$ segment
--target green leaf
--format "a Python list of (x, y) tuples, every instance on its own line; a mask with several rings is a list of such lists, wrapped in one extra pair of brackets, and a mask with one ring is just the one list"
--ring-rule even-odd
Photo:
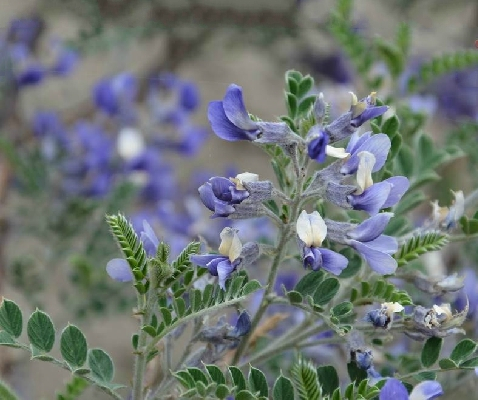
[(195, 368), (191, 367), (187, 369), (188, 373), (189, 373), (196, 383), (200, 381), (206, 385), (209, 383), (207, 378), (208, 377), (204, 374), (205, 373), (198, 368)]
[(235, 400), (257, 400), (256, 396), (255, 396), (250, 392), (246, 390), (241, 390), (243, 391), (238, 392), (235, 397)]
[(0, 399), (5, 400), (19, 400), (19, 397), (17, 397), (13, 390), (4, 382), (1, 379), (0, 382)]
[(15, 341), (14, 337), (13, 337), (5, 331), (0, 331), (0, 345), (17, 348), (21, 346)]
[(300, 400), (317, 400), (321, 399), (322, 393), (316, 369), (312, 363), (303, 359), (301, 356), (292, 366), (291, 371), (292, 379)]
[(39, 349), (32, 345), (30, 346), (31, 354), (31, 358), (34, 359), (38, 359), (44, 361), (54, 361), (54, 358), (51, 356), (47, 354), (42, 350)]
[(152, 337), (156, 337), (158, 333), (157, 329), (150, 325), (146, 325), (141, 327), (141, 330), (145, 332)]
[(241, 391), (246, 389), (247, 387), (246, 380), (241, 370), (238, 368), (234, 366), (229, 366), (228, 369), (232, 379), (234, 386), (237, 387), (237, 391)]
[(332, 395), (335, 390), (339, 387), (339, 380), (337, 372), (333, 366), (327, 365), (329, 366), (319, 366), (317, 369), (317, 373), (319, 381), (322, 387), (323, 395)]
[(88, 352), (88, 364), (91, 371), (92, 376), (97, 380), (103, 383), (109, 383), (113, 379), (114, 373), (114, 366), (110, 356), (103, 350), (98, 348), (99, 349), (90, 349)]
[(246, 296), (257, 291), (258, 290), (262, 288), (260, 282), (256, 280), (251, 280), (245, 284), (242, 290), (242, 296)]
[(258, 392), (260, 396), (268, 397), (268, 387), (266, 378), (263, 372), (258, 369), (251, 367), (248, 378), (250, 389), (254, 394)]
[(221, 369), (214, 365), (206, 365), (205, 367), (208, 372), (210, 377), (212, 381), (218, 384), (225, 384), (226, 380), (223, 373), (222, 373)]
[(36, 347), (39, 351), (47, 352), (51, 351), (55, 340), (55, 329), (49, 315), (37, 309), (30, 317), (27, 324), (27, 331), (28, 337), (32, 345)]
[(341, 318), (345, 317), (351, 314), (353, 310), (353, 306), (352, 303), (346, 301), (339, 304), (332, 308), (331, 313), (335, 316)]
[(157, 249), (155, 257), (157, 260), (163, 263), (167, 263), (170, 253), (170, 246), (164, 242), (160, 242)]
[(317, 96), (316, 95), (312, 95), (303, 99), (300, 103), (298, 109), (298, 114), (301, 115), (305, 114), (306, 113), (312, 108), (316, 101)]
[(171, 313), (169, 309), (164, 307), (161, 307), (159, 310), (163, 318), (163, 320), (166, 326), (170, 325), (172, 321), (172, 317)]
[(137, 350), (138, 346), (139, 335), (137, 334), (133, 334), (132, 337), (132, 346), (134, 350)]
[(416, 375), (415, 378), (416, 380), (421, 381), (432, 380), (436, 380), (436, 374), (435, 372), (427, 371), (426, 372), (422, 372)]
[(355, 361), (350, 361), (347, 365), (347, 371), (351, 381), (353, 382), (355, 381), (358, 383), (362, 382), (363, 380), (367, 379), (367, 372), (364, 370), (358, 367)]
[(398, 26), (396, 36), (396, 45), (401, 52), (404, 56), (407, 56), (409, 52), (411, 39), (411, 33), (409, 25), (405, 22), (401, 22)]
[(83, 333), (76, 326), (72, 325), (68, 325), (61, 333), (60, 345), (60, 349), (62, 356), (69, 365), (75, 368), (81, 367), (85, 363), (87, 356), (87, 344), (86, 339)]
[(273, 389), (273, 400), (294, 400), (294, 389), (291, 380), (281, 375), (277, 379), (274, 384)]
[(453, 350), (449, 358), (455, 362), (455, 363), (459, 364), (465, 360), (473, 354), (476, 350), (477, 346), (476, 342), (470, 339), (464, 339), (458, 343)]
[(398, 132), (400, 124), (397, 116), (395, 115), (386, 120), (383, 124), (381, 128), (382, 132), (386, 134), (389, 138), (393, 138)]
[(299, 84), (297, 93), (297, 97), (300, 98), (304, 97), (312, 88), (314, 84), (314, 80), (310, 75), (306, 75), (308, 76), (303, 77)]
[(411, 184), (409, 190), (414, 190), (426, 184), (434, 182), (440, 180), (441, 178), (435, 171), (431, 170), (424, 170), (420, 172), (419, 172), (417, 176), (412, 179)]
[(396, 78), (400, 75), (404, 68), (405, 64), (405, 59), (400, 50), (394, 44), (388, 43), (381, 38), (377, 38), (375, 42), (377, 52), (379, 56), (386, 64), (388, 68), (391, 75)]
[(191, 375), (187, 371), (183, 370), (173, 373), (173, 375), (186, 389), (190, 389), (195, 388), (195, 382)]
[(455, 369), (458, 367), (456, 363), (453, 360), (446, 358), (439, 360), (439, 365), (441, 369), (445, 370), (450, 369)]
[(319, 284), (319, 285), (313, 296), (314, 303), (320, 305), (324, 305), (331, 301), (338, 291), (340, 287), (339, 281), (335, 278), (328, 278)]
[(298, 102), (297, 97), (293, 94), (289, 92), (286, 92), (286, 103), (288, 111), (288, 113), (290, 118), (295, 118), (297, 114), (298, 106)]
[(469, 219), (468, 217), (464, 216), (462, 216), (459, 221), (461, 227), (463, 231), (466, 235), (472, 235), (476, 233), (478, 233), (478, 219), (472, 218), (474, 219)]
[(80, 396), (85, 390), (89, 385), (89, 384), (85, 379), (78, 376), (73, 375), (70, 381), (66, 384), (65, 388), (61, 393), (57, 393), (57, 400), (75, 400), (80, 397)]
[(191, 265), (190, 258), (191, 255), (198, 254), (200, 249), (200, 243), (195, 241), (193, 241), (186, 246), (171, 264), (174, 271), (176, 271), (182, 267)]
[(323, 279), (325, 274), (321, 271), (312, 271), (303, 277), (296, 285), (294, 290), (298, 292), (303, 296), (312, 295), (317, 289), (319, 285)]
[(427, 368), (430, 367), (438, 360), (443, 342), (442, 338), (430, 337), (425, 343), (421, 353), (421, 361), (423, 366)]
[[(121, 213), (116, 215), (107, 215), (106, 220), (110, 227), (112, 233), (129, 263), (132, 269), (137, 268), (144, 274), (146, 274), (146, 265), (147, 257), (142, 243), (139, 239), (131, 224), (128, 221)], [(144, 285), (135, 285), (138, 291), (143, 294), (145, 293), (144, 289)]]
[(407, 240), (407, 241), (394, 256), (399, 265), (404, 265), (411, 261), (428, 252), (438, 250), (444, 247), (448, 242), (449, 238), (448, 234), (437, 231), (430, 231), (423, 234), (415, 236)]
[(2, 302), (0, 306), (0, 327), (7, 333), (15, 338), (17, 338), (21, 335), (22, 331), (23, 323), (21, 310), (16, 303), (10, 300), (3, 298)]
[(219, 399), (223, 399), (227, 397), (230, 393), (230, 391), (227, 385), (223, 384), (219, 384), (216, 389), (215, 394)]
[(286, 80), (287, 82), (293, 80), (297, 83), (301, 82), (302, 78), (303, 80), (303, 75), (298, 71), (294, 70), (290, 70), (286, 72)]
[(356, 253), (352, 252), (350, 248), (346, 248), (342, 250), (341, 249), (340, 254), (341, 254), (348, 258), (349, 261), (347, 267), (343, 270), (339, 276), (339, 278), (344, 279), (349, 278), (356, 275), (360, 269), (362, 265), (362, 260)]
[(302, 295), (298, 292), (294, 291), (289, 291), (291, 292), (287, 292), (287, 296), (289, 300), (290, 303), (300, 303), (304, 300), (303, 299)]
[(478, 367), (478, 357), (474, 357), (459, 364), (460, 368), (474, 368)]
[(426, 196), (421, 192), (410, 192), (405, 194), (398, 204), (394, 208), (394, 214), (402, 216), (411, 210), (422, 204), (426, 200)]

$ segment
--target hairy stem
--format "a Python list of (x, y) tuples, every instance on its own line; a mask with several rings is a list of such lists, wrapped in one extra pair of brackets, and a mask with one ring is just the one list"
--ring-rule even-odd
[(251, 335), (257, 327), (270, 304), (270, 296), (274, 289), (275, 284), (280, 264), (283, 258), (287, 243), (291, 236), (293, 229), (293, 225), (297, 219), (300, 207), (302, 203), (301, 198), (304, 180), (306, 176), (305, 172), (307, 161), (305, 162), (303, 167), (299, 167), (299, 153), (296, 147), (295, 155), (293, 159), (294, 170), (296, 174), (296, 179), (295, 194), (290, 206), (290, 216), (287, 224), (282, 225), (279, 236), (278, 244), (276, 248), (276, 252), (274, 257), (272, 263), (267, 281), (267, 286), (259, 308), (251, 323), (251, 328), (249, 334), (242, 340), (238, 346), (233, 359), (232, 364), (237, 364), (242, 355), (247, 348)]
[(134, 365), (132, 400), (143, 400), (144, 373), (145, 374), (147, 354), (149, 353), (147, 350), (147, 333), (141, 329), (141, 327), (148, 324), (151, 318), (152, 306), (152, 302), (154, 302), (155, 296), (155, 291), (152, 287), (148, 289), (146, 300), (144, 295), (138, 294), (138, 311), (141, 312), (140, 321), (140, 329), (138, 335), (138, 344), (137, 348), (138, 350), (135, 356)]

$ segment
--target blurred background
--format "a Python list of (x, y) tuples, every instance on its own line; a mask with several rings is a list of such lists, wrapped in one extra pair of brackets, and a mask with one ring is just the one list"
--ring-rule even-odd
[[(468, 171), (478, 157), (478, 145), (472, 146), (478, 134), (478, 66), (473, 66), (442, 73), (439, 78), (420, 83), (420, 90), (409, 91), (404, 82), (424, 63), (447, 52), (478, 51), (478, 3), (474, 1), (414, 0), (381, 2), (369, 0), (354, 1), (350, 17), (355, 35), (366, 43), (378, 38), (392, 41), (401, 22), (409, 23), (411, 36), (408, 61), (403, 73), (394, 80), (381, 60), (372, 58), (369, 76), (380, 79), (378, 87), (370, 87), (331, 24), (331, 12), (337, 12), (337, 1), (313, 0), (227, 1), (215, 0), (0, 0), (0, 118), (2, 158), (0, 164), (0, 295), (17, 300), (25, 311), (39, 306), (48, 311), (59, 328), (71, 320), (85, 331), (90, 347), (101, 346), (113, 356), (117, 366), (116, 381), (127, 382), (131, 373), (132, 356), (127, 349), (137, 321), (127, 316), (132, 302), (128, 287), (109, 281), (104, 268), (108, 259), (118, 255), (103, 219), (105, 212), (124, 211), (140, 230), (142, 218), (149, 219), (160, 237), (172, 241), (174, 253), (191, 238), (204, 237), (212, 247), (224, 222), (210, 222), (197, 197), (197, 188), (211, 176), (231, 176), (246, 171), (258, 173), (263, 179), (273, 179), (272, 169), (266, 157), (250, 144), (223, 142), (212, 133), (207, 118), (207, 102), (222, 98), (229, 83), (242, 85), (248, 111), (265, 120), (273, 120), (285, 113), (284, 72), (292, 68), (315, 77), (316, 91), (322, 91), (334, 116), (349, 109), (351, 90), (361, 98), (377, 88), (380, 99), (389, 96), (427, 118), (426, 130), (437, 143), (448, 143), (453, 131), (455, 144), (466, 144), (463, 154), (443, 171), (442, 190), (431, 189), (430, 199), (451, 200), (449, 191), (476, 185), (478, 178)], [(41, 361), (27, 362), (24, 355), (0, 347), (0, 373), (27, 399), (50, 399), (69, 374)], [(253, 226), (243, 229), (252, 239), (270, 234)], [(102, 398), (95, 392), (86, 392), (84, 398)]]

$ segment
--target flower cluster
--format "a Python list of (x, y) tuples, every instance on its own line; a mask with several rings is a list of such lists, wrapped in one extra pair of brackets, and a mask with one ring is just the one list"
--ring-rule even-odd
[(0, 38), (0, 61), (3, 66), (10, 62), (11, 68), (8, 74), (1, 77), (9, 79), (18, 87), (21, 87), (39, 84), (48, 77), (55, 76), (65, 76), (72, 72), (79, 60), (79, 56), (77, 52), (65, 46), (57, 40), (51, 40), (48, 49), (51, 53), (50, 58), (54, 61), (51, 63), (42, 62), (35, 53), (35, 45), (42, 32), (43, 21), (35, 17), (30, 18), (21, 18), (11, 21), (5, 36)]
[[(386, 113), (388, 106), (376, 105), (375, 92), (359, 101), (353, 93), (351, 109), (330, 123), (324, 125), (326, 106), (322, 93), (317, 97), (313, 109), (313, 124), (303, 137), (284, 122), (262, 122), (248, 113), (243, 98), (242, 88), (237, 85), (229, 85), (223, 100), (210, 102), (208, 116), (213, 130), (220, 138), (230, 141), (246, 140), (261, 145), (277, 145), (293, 158), (295, 149), (305, 152), (311, 160), (322, 163), (328, 155), (339, 159), (327, 167), (316, 172), (302, 195), (304, 202), (317, 198), (322, 198), (344, 209), (364, 210), (372, 217), (359, 224), (354, 224), (325, 219), (316, 211), (310, 214), (303, 209), (295, 222), (304, 267), (317, 271), (322, 268), (336, 275), (346, 268), (348, 261), (346, 257), (321, 245), (326, 237), (339, 244), (349, 246), (359, 252), (375, 272), (382, 274), (392, 274), (398, 265), (392, 256), (398, 249), (397, 240), (383, 233), (393, 213), (378, 213), (395, 205), (409, 187), (408, 179), (400, 176), (392, 177), (377, 183), (373, 182), (372, 173), (379, 171), (385, 164), (391, 145), (387, 135), (367, 133), (360, 135), (355, 130), (367, 121)], [(270, 214), (264, 203), (276, 197), (283, 199), (270, 181), (259, 181), (257, 173), (242, 173), (233, 178), (213, 177), (199, 188), (200, 197), (204, 205), (213, 212), (212, 217), (253, 218)], [(346, 149), (331, 146), (335, 143), (346, 138), (350, 139)], [(227, 269), (226, 278), (235, 268), (232, 263)], [(216, 268), (208, 267), (213, 276), (217, 273)], [(225, 277), (221, 274), (220, 281), (223, 287)]]

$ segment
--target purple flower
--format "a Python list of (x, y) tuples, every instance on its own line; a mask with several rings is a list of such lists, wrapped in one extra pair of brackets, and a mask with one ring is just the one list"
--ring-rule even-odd
[(192, 112), (197, 109), (198, 105), (199, 105), (200, 101), (199, 91), (197, 85), (192, 82), (186, 81), (181, 83), (179, 90), (179, 102), (183, 109), (187, 110), (188, 112)]
[(220, 287), (225, 291), (225, 282), (242, 262), (241, 254), (243, 247), (236, 230), (229, 228), (224, 228), (220, 235), (222, 241), (219, 247), (219, 254), (194, 255), (190, 257), (190, 261), (202, 267), (208, 268), (209, 273), (214, 276), (218, 276)]
[(352, 194), (348, 196), (348, 201), (354, 210), (363, 210), (372, 216), (376, 214), (381, 210), (395, 205), (409, 188), (409, 182), (407, 178), (402, 176), (390, 177), (384, 181), (374, 184), (365, 189), (361, 194)]
[(201, 200), (206, 207), (215, 213), (210, 218), (225, 217), (235, 214), (234, 218), (248, 218), (257, 217), (262, 215), (262, 202), (268, 200), (272, 197), (272, 183), (268, 181), (258, 181), (258, 175), (246, 172), (239, 174), (234, 178), (214, 177), (204, 184), (198, 189)]
[(326, 150), (329, 140), (328, 134), (315, 125), (308, 134), (311, 140), (309, 141), (307, 146), (308, 152), (309, 157), (315, 161), (319, 163), (323, 163), (326, 158)]
[(234, 204), (239, 204), (249, 196), (249, 192), (244, 189), (237, 189), (236, 185), (228, 179), (223, 177), (213, 177), (198, 189), (201, 200), (207, 208), (214, 212), (211, 218), (220, 217), (226, 217), (235, 212)]
[[(125, 259), (120, 258), (116, 258), (108, 261), (106, 268), (108, 274), (111, 278), (120, 282), (128, 282), (133, 281), (134, 277), (129, 264)], [(159, 240), (149, 223), (145, 220), (142, 221), (143, 229), (139, 235), (141, 241), (148, 256), (151, 257), (155, 255), (159, 244)]]
[(250, 317), (247, 311), (243, 311), (239, 316), (235, 326), (234, 327), (232, 331), (228, 334), (228, 338), (232, 338), (239, 339), (239, 338), (248, 334), (251, 328), (251, 322)]
[(371, 310), (365, 315), (364, 320), (368, 322), (372, 323), (373, 326), (388, 329), (390, 328), (393, 321), (393, 314), (402, 312), (405, 308), (396, 302), (387, 302), (382, 304), (380, 309)]
[(317, 211), (309, 214), (304, 210), (300, 215), (296, 224), (296, 231), (301, 243), (304, 267), (316, 271), (322, 268), (335, 275), (339, 275), (346, 267), (348, 263), (347, 258), (340, 254), (328, 249), (320, 247), (327, 234), (327, 227), (323, 219)]
[(23, 67), (17, 74), (16, 79), (18, 85), (23, 86), (34, 85), (39, 83), (43, 80), (46, 75), (46, 71), (44, 67), (40, 64), (35, 62), (31, 62), (28, 66)]
[(10, 23), (7, 34), (8, 41), (12, 43), (20, 43), (25, 45), (30, 49), (40, 34), (42, 30), (43, 22), (40, 18), (36, 17), (30, 17), (28, 18), (20, 18), (12, 20)]
[(398, 202), (409, 187), (409, 182), (407, 178), (402, 176), (392, 177), (382, 182), (374, 184), (372, 176), (376, 163), (375, 155), (367, 150), (362, 150), (357, 155), (358, 162), (356, 179), (358, 188), (355, 192), (347, 196), (348, 202), (354, 210), (363, 210), (372, 215), (377, 214), (381, 209), (390, 207), (394, 205)]
[(388, 110), (388, 106), (375, 106), (375, 97), (376, 93), (372, 92), (370, 95), (362, 99), (358, 103), (356, 96), (352, 94), (353, 99), (351, 109), (352, 114), (352, 118), (350, 123), (352, 127), (357, 128), (367, 121), (371, 119), (375, 118), (383, 114)]
[(56, 75), (61, 76), (65, 76), (71, 73), (77, 64), (79, 60), (79, 54), (72, 49), (67, 48), (62, 46), (58, 51), (57, 58), (54, 65), (50, 68), (50, 72)]
[(228, 88), (222, 101), (213, 101), (209, 103), (208, 112), (208, 117), (212, 128), (216, 135), (225, 140), (230, 141), (247, 140), (262, 143), (288, 143), (296, 139), (293, 134), (285, 123), (256, 122), (251, 119), (246, 109), (243, 98), (242, 89), (239, 85), (231, 84)]
[(93, 99), (96, 106), (108, 115), (113, 116), (126, 112), (132, 105), (137, 97), (138, 89), (136, 78), (132, 74), (127, 72), (123, 72), (115, 76), (101, 79), (96, 85), (93, 90)]
[(350, 153), (350, 158), (342, 165), (340, 172), (345, 175), (350, 175), (357, 172), (360, 160), (359, 155), (361, 152), (366, 151), (373, 154), (375, 158), (375, 163), (373, 166), (372, 172), (377, 172), (382, 168), (386, 160), (391, 146), (391, 142), (387, 135), (381, 133), (372, 135), (372, 132), (367, 132), (360, 136), (357, 132), (352, 135), (345, 152)]
[(116, 258), (111, 260), (107, 264), (106, 269), (109, 276), (113, 279), (120, 282), (128, 282), (132, 281), (134, 277), (130, 267), (127, 261), (120, 258)]
[(326, 221), (330, 239), (349, 246), (355, 249), (367, 262), (374, 271), (382, 275), (392, 274), (397, 269), (397, 262), (391, 255), (395, 253), (398, 248), (398, 244), (395, 238), (382, 234), (390, 219), (394, 215), (391, 213), (380, 213), (366, 220), (359, 225), (328, 220)]
[(242, 88), (232, 83), (228, 88), (224, 97), (223, 101), (214, 101), (210, 102), (208, 110), (208, 118), (211, 124), (213, 131), (221, 138), (228, 141), (247, 140), (253, 140), (257, 139), (260, 132), (259, 125), (250, 118), (245, 106), (243, 99)]
[(440, 384), (436, 381), (424, 381), (415, 386), (409, 396), (407, 389), (399, 379), (389, 378), (380, 391), (379, 400), (433, 400), (443, 395), (443, 390)]
[(382, 275), (394, 273), (397, 267), (397, 261), (391, 256), (398, 250), (398, 244), (395, 238), (381, 234), (393, 215), (392, 213), (381, 213), (366, 220), (347, 233), (348, 239), (347, 241), (350, 246), (360, 253), (374, 271)]
[(150, 225), (146, 220), (143, 220), (143, 230), (140, 234), (140, 237), (147, 255), (151, 257), (155, 255), (159, 245), (159, 240), (156, 235), (154, 231)]

